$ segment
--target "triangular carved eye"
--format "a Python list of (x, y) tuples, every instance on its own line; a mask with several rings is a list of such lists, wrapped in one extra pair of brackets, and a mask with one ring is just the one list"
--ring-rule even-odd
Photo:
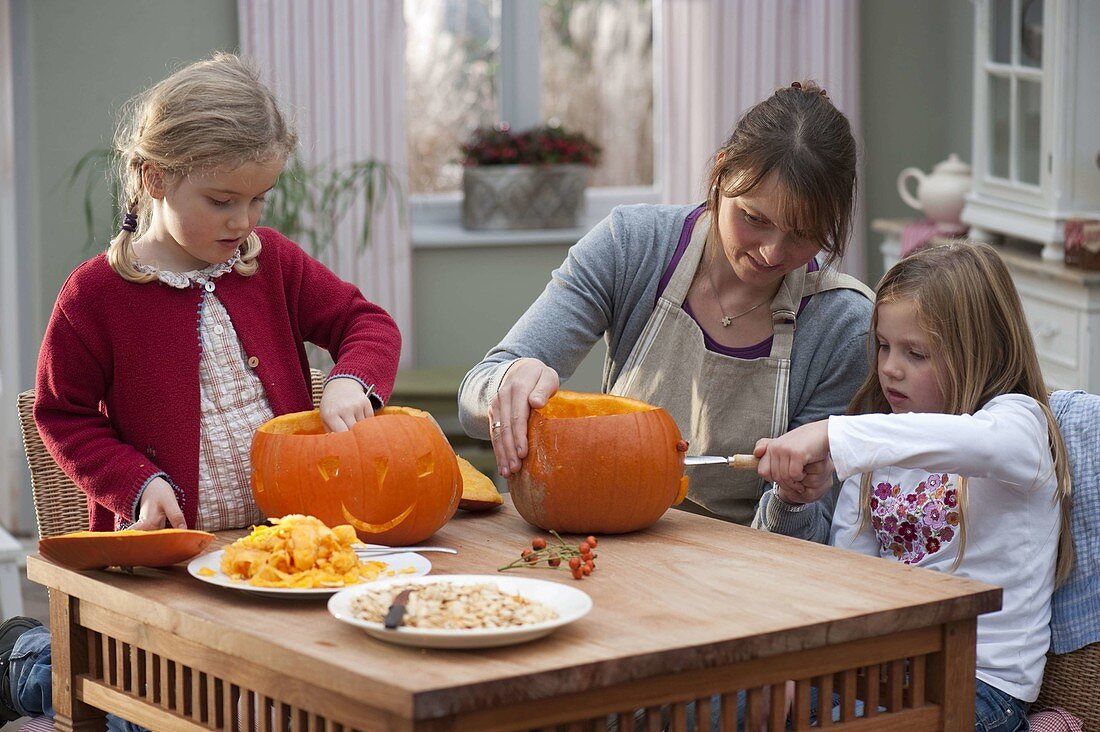
[(388, 456), (383, 455), (375, 458), (376, 483), (379, 488), (383, 488), (386, 477), (388, 473), (389, 460)]
[(434, 471), (434, 460), (431, 450), (418, 457), (417, 462), (417, 471), (418, 477), (425, 477)]
[(317, 466), (320, 475), (323, 480), (328, 481), (339, 476), (340, 468), (340, 459), (335, 456), (327, 456), (318, 461)]

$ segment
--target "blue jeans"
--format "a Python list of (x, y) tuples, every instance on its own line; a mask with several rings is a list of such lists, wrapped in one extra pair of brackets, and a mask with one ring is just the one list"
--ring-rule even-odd
[[(716, 695), (711, 697), (711, 720), (709, 728), (704, 726), (696, 727), (703, 732), (709, 729), (717, 730), (720, 726), (721, 706), (721, 697)], [(737, 695), (737, 729), (741, 731), (744, 727), (747, 708), (747, 697), (744, 690), (738, 690)], [(815, 725), (818, 711), (818, 687), (810, 687), (810, 703), (811, 723)], [(833, 700), (832, 718), (834, 723), (840, 722), (840, 695), (834, 693)], [(696, 704), (691, 701), (687, 707), (688, 729), (695, 728)], [(858, 718), (864, 715), (864, 702), (857, 699), (855, 703), (855, 714)]]
[[(1030, 704), (1019, 700), (1000, 690), (976, 678), (975, 732), (1026, 732), (1029, 728), (1027, 717)], [(712, 710), (710, 727), (700, 726), (700, 730), (719, 729), (722, 697), (714, 695), (711, 699)], [(744, 691), (737, 691), (737, 729), (743, 729), (746, 709), (746, 696)], [(810, 696), (811, 722), (816, 724), (818, 701), (818, 690), (813, 686)], [(832, 716), (834, 724), (840, 721), (840, 694), (834, 694)], [(696, 706), (693, 702), (687, 706), (688, 729), (695, 728)], [(855, 711), (856, 717), (862, 717), (864, 713), (862, 701), (856, 699)]]
[[(44, 627), (35, 627), (22, 634), (17, 640), (11, 654), (9, 670), (12, 697), (16, 710), (27, 717), (46, 716), (52, 718), (56, 715), (52, 703), (52, 668), (51, 637), (48, 629)], [(145, 732), (143, 728), (112, 715), (106, 715), (107, 732)]]
[(975, 727), (976, 732), (1023, 732), (1029, 729), (1027, 714), (1031, 704), (1019, 700), (1004, 692), (978, 679), (976, 680)]

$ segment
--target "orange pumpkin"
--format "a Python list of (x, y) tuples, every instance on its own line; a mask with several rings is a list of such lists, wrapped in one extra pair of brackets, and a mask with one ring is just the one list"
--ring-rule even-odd
[(44, 538), (39, 541), (39, 551), (45, 558), (74, 570), (96, 569), (112, 566), (131, 567), (136, 566), (159, 567), (172, 565), (198, 555), (216, 538), (214, 534), (201, 531), (177, 529), (163, 529), (151, 531), (126, 530), (111, 532), (82, 531)]
[(574, 533), (622, 533), (645, 528), (659, 519), (669, 507), (681, 503), (687, 491), (687, 478), (683, 474), (683, 444), (676, 424), (667, 411), (637, 400), (609, 395), (560, 391), (543, 407), (533, 411), (528, 422), (528, 454), (519, 472), (508, 479), (515, 507), (527, 522), (543, 529)]
[(393, 546), (414, 544), (431, 536), (454, 515), (463, 490), (456, 458), (442, 431), (427, 412), (405, 407), (386, 407), (374, 416), (356, 423), (349, 432), (326, 433), (318, 411), (293, 413), (274, 418), (258, 429), (252, 444), (252, 490), (258, 506), (267, 516), (278, 517), (290, 514), (313, 515), (330, 527), (350, 523), (362, 541)]

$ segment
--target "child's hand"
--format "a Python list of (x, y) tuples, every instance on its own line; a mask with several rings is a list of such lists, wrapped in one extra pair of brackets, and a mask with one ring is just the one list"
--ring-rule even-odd
[(374, 408), (369, 396), (359, 382), (350, 378), (335, 378), (326, 383), (320, 404), (320, 416), (326, 428), (331, 432), (348, 431), (356, 422), (374, 415)]
[(171, 528), (186, 529), (187, 525), (171, 485), (160, 476), (152, 480), (142, 493), (137, 520), (129, 528), (135, 530), (142, 530), (146, 531), (163, 529), (166, 519)]
[(809, 464), (805, 467), (806, 477), (801, 481), (790, 483), (775, 483), (775, 491), (779, 498), (788, 504), (797, 505), (817, 501), (832, 488), (834, 467), (831, 457), (825, 460)]
[(832, 485), (833, 466), (829, 453), (827, 419), (799, 427), (777, 438), (758, 440), (753, 454), (760, 459), (758, 474), (765, 479), (777, 483), (781, 500), (795, 504), (812, 502), (821, 497)]

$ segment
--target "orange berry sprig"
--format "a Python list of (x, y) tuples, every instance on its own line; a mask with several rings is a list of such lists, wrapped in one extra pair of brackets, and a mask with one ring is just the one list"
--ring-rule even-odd
[(576, 546), (567, 544), (557, 532), (552, 530), (555, 541), (549, 544), (544, 537), (532, 538), (531, 547), (523, 549), (520, 553), (520, 558), (498, 569), (498, 571), (527, 567), (558, 569), (564, 562), (574, 578), (578, 580), (590, 575), (595, 569), (596, 554), (594, 550), (598, 543), (596, 537), (590, 535)]

